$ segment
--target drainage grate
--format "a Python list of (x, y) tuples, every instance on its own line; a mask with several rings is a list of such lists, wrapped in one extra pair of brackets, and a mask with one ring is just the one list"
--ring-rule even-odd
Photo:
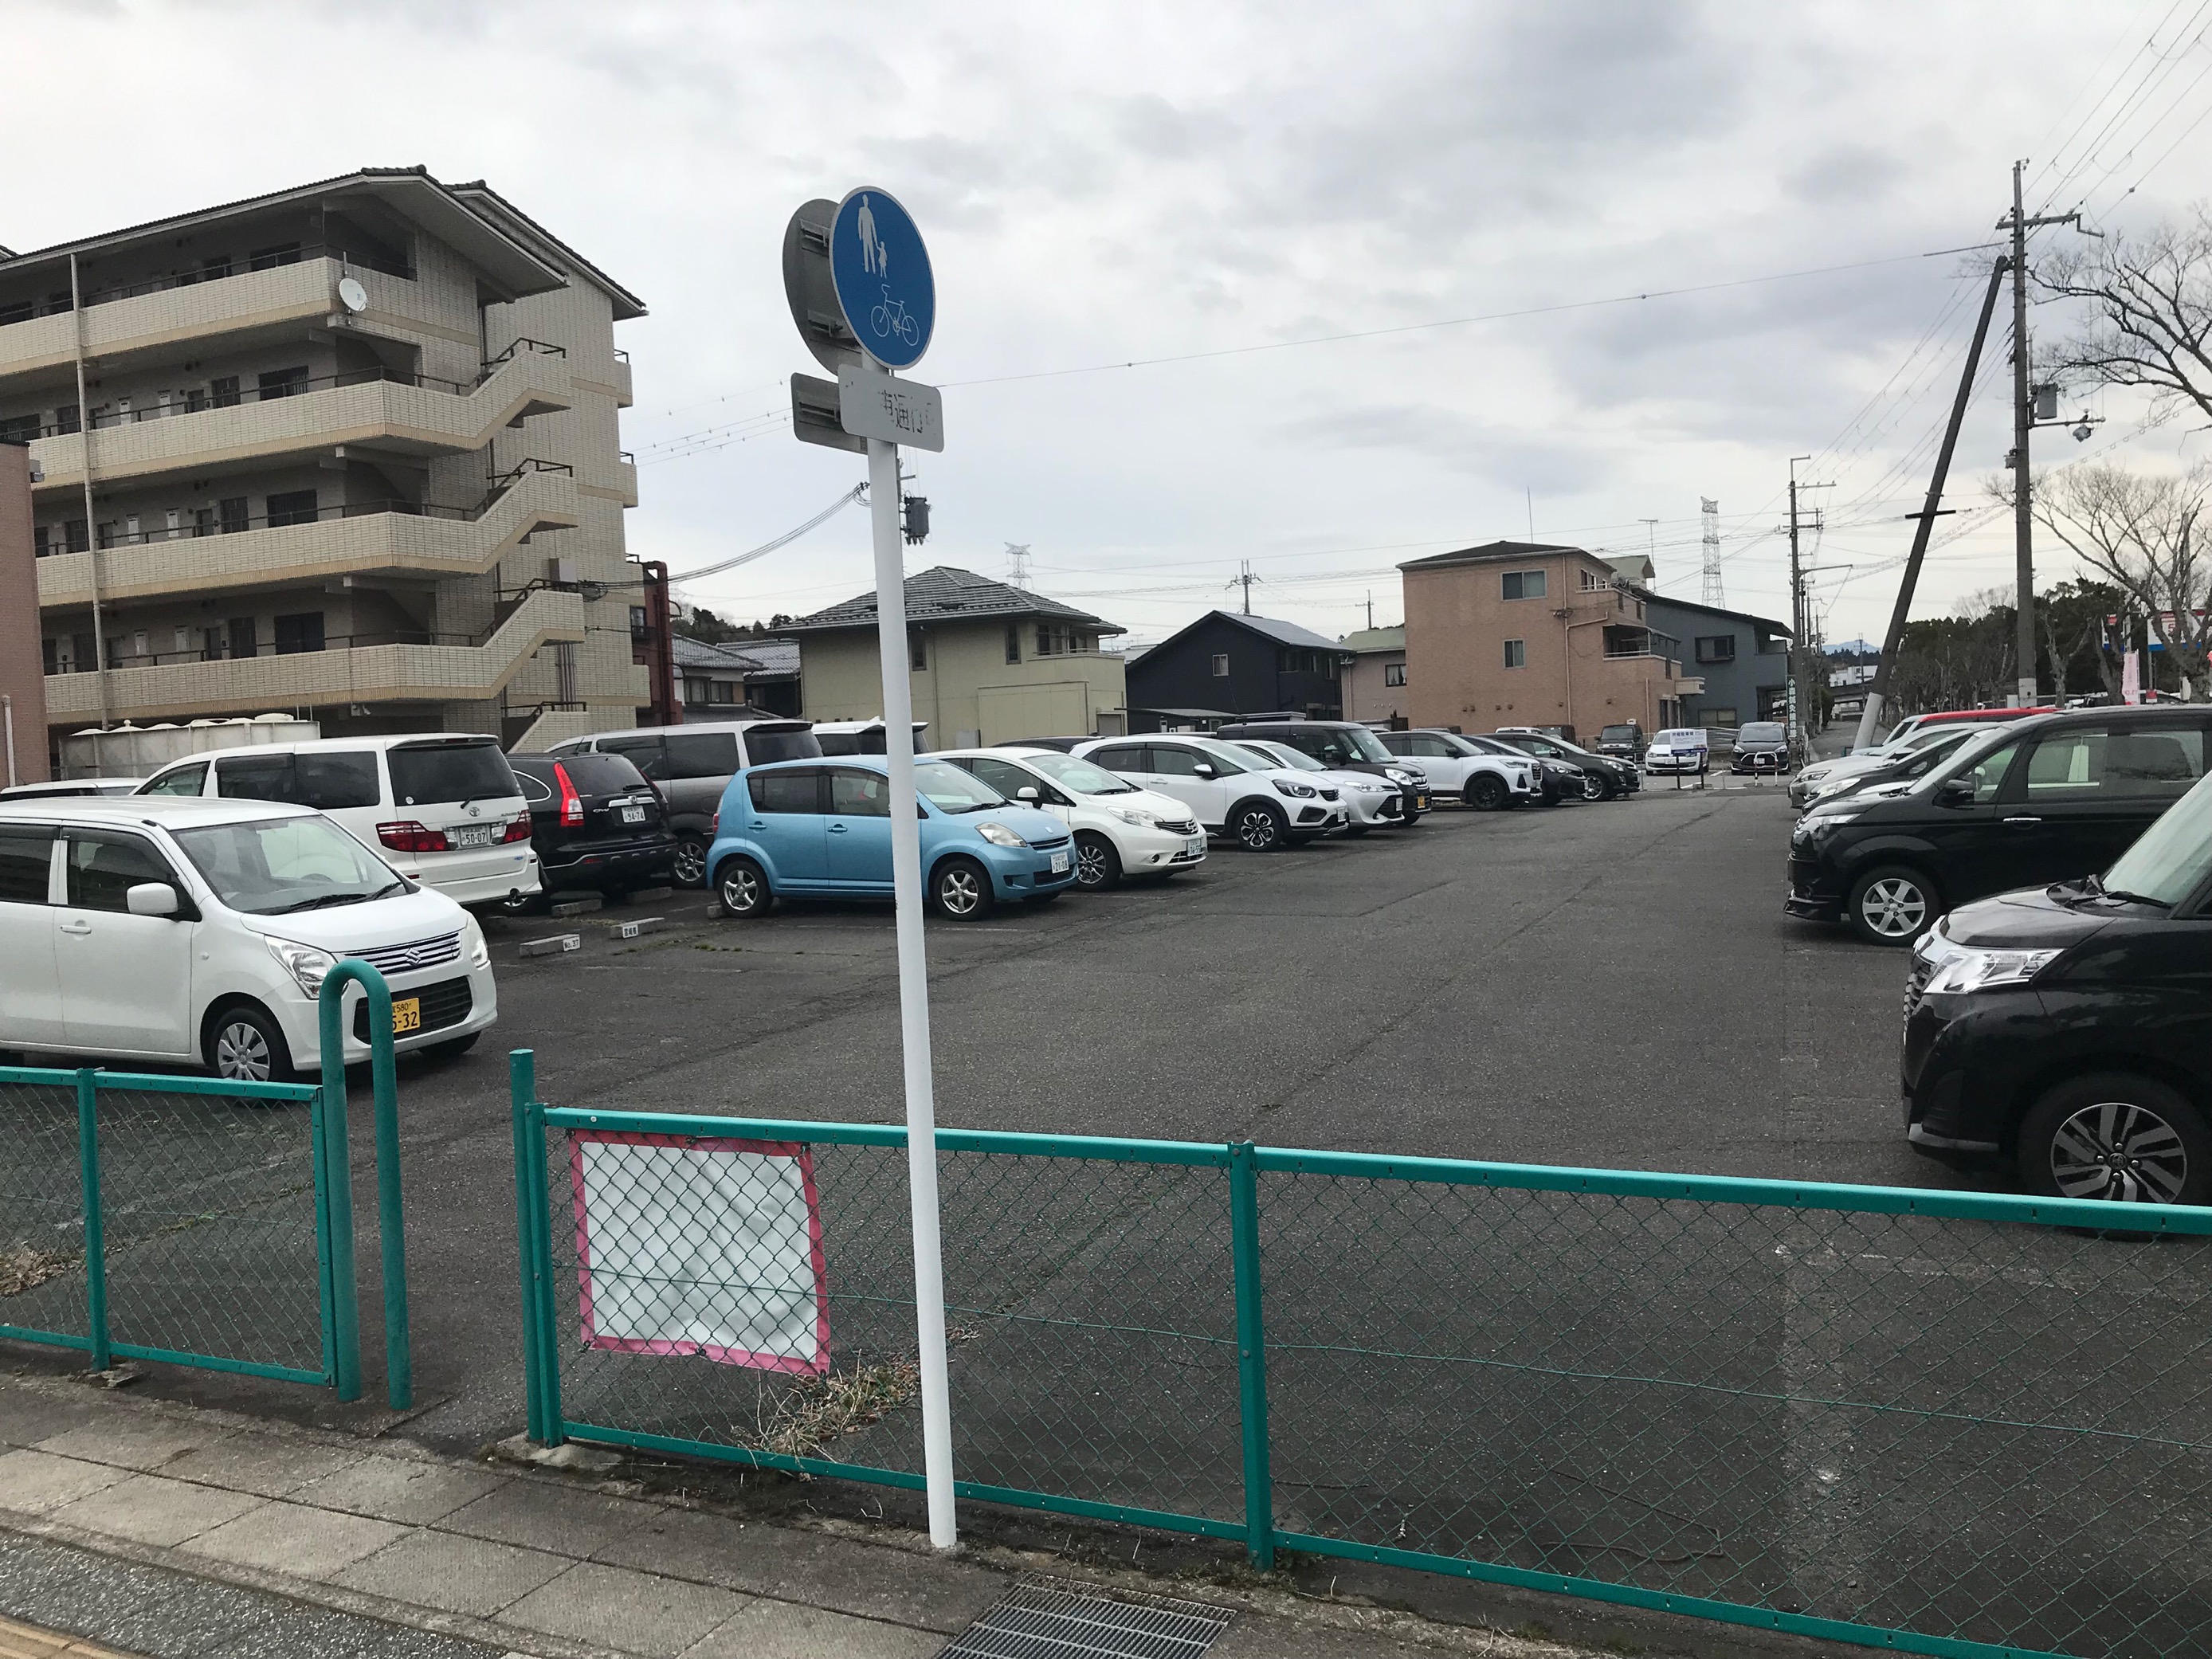
[(1102, 1595), (1051, 1579), (1030, 1578), (1021, 1581), (1006, 1598), (944, 1649), (939, 1659), (1200, 1659), (1229, 1627), (1231, 1615), (1203, 1604), (1134, 1593)]

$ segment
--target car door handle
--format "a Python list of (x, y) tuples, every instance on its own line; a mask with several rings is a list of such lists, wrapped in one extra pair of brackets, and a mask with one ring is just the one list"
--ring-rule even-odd
[(828, 832), (831, 834), (842, 834), (848, 832), (848, 826), (842, 823), (834, 823), (828, 827)]
[(2040, 823), (2043, 820), (2039, 817), (2008, 817), (2002, 822), (2008, 825), (2033, 825)]
[(88, 934), (92, 930), (89, 921), (72, 919), (60, 922), (58, 928), (60, 932), (75, 935)]

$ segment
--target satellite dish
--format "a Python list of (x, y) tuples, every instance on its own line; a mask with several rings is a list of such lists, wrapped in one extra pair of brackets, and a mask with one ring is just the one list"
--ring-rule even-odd
[(368, 297), (363, 285), (355, 277), (349, 275), (341, 277), (337, 285), (337, 295), (340, 303), (350, 313), (358, 313), (367, 310)]

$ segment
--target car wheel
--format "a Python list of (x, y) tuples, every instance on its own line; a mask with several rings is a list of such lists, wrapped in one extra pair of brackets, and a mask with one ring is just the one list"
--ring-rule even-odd
[(734, 919), (750, 921), (765, 915), (774, 904), (774, 896), (764, 873), (757, 864), (746, 857), (732, 857), (722, 866), (716, 883), (717, 895), (724, 912)]
[(420, 1052), (428, 1059), (441, 1063), (456, 1060), (469, 1053), (477, 1043), (482, 1032), (472, 1032), (459, 1037), (427, 1045)]
[(1232, 816), (1230, 826), (1231, 835), (1247, 851), (1257, 853), (1279, 849), (1285, 844), (1289, 828), (1281, 812), (1263, 802), (1252, 802), (1238, 808)]
[(1087, 891), (1104, 891), (1120, 885), (1123, 870), (1117, 850), (1109, 838), (1097, 832), (1079, 832), (1075, 838), (1077, 886)]
[(1504, 781), (1493, 773), (1481, 773), (1473, 777), (1462, 793), (1466, 804), (1475, 810), (1486, 811), (1496, 811), (1506, 804), (1508, 789)]
[(1608, 791), (1607, 787), (1604, 781), (1594, 775), (1585, 774), (1582, 787), (1582, 798), (1587, 801), (1600, 801), (1607, 799)]
[(2153, 1079), (2123, 1072), (2081, 1076), (2044, 1093), (2023, 1117), (2016, 1141), (2021, 1180), (2033, 1191), (2047, 1195), (2124, 1202), (2202, 1205), (2212, 1197), (2212, 1137), (2201, 1114), (2173, 1089)]
[(974, 921), (988, 914), (995, 900), (989, 873), (977, 862), (965, 858), (952, 858), (939, 866), (931, 878), (931, 898), (940, 915), (955, 921)]
[(1866, 872), (1852, 885), (1846, 907), (1847, 918), (1856, 935), (1868, 943), (1892, 946), (1910, 945), (1943, 911), (1940, 894), (1933, 883), (1916, 869), (1904, 866), (1885, 866)]
[(204, 1050), (205, 1061), (219, 1078), (230, 1082), (283, 1082), (295, 1075), (287, 1042), (275, 1018), (258, 1006), (238, 1003), (219, 1012), (209, 1024)]
[(688, 888), (703, 887), (706, 884), (706, 862), (710, 843), (703, 837), (687, 834), (678, 838), (672, 863), (672, 877), (676, 884)]

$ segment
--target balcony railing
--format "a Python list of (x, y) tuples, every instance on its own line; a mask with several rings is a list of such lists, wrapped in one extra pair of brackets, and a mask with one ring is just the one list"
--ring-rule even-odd
[[(83, 294), (87, 307), (187, 286), (192, 286), (302, 262), (313, 258), (327, 258), (410, 281), (416, 278), (416, 270), (404, 262), (380, 254), (359, 252), (329, 245), (307, 245), (262, 251), (193, 272), (169, 274), (134, 283), (107, 285)], [(65, 314), (73, 308), (66, 295), (0, 306), (0, 327), (46, 315)]]

